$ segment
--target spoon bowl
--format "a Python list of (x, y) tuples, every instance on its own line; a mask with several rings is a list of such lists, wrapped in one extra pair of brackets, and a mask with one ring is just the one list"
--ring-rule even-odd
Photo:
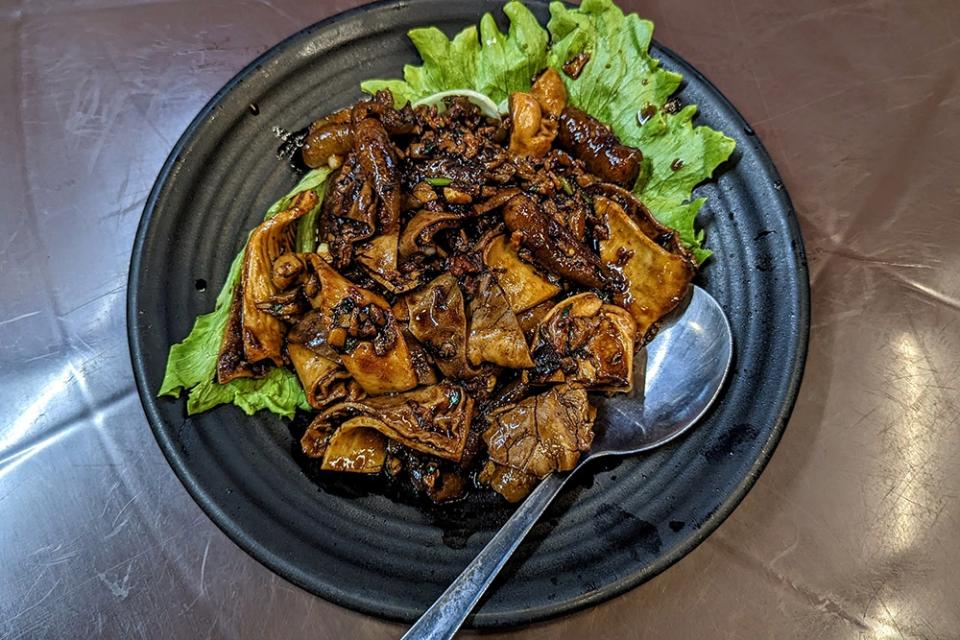
[(665, 320), (658, 334), (645, 348), (646, 363), (641, 380), (635, 382), (634, 394), (606, 399), (601, 405), (592, 449), (571, 472), (549, 475), (535, 488), (486, 546), (404, 636), (402, 640), (447, 640), (453, 636), (520, 543), (570, 477), (583, 467), (588, 460), (604, 456), (634, 454), (657, 447), (679, 436), (700, 420), (717, 398), (728, 375), (733, 354), (733, 337), (726, 315), (713, 297), (698, 286), (693, 286), (684, 305)]
[(699, 421), (716, 399), (729, 372), (733, 351), (732, 331), (726, 316), (714, 298), (700, 287), (692, 286), (687, 302), (663, 322), (662, 328), (645, 350), (646, 367), (637, 367), (639, 380), (634, 381), (639, 397), (627, 395), (608, 398), (601, 404), (595, 437), (590, 453), (585, 459), (608, 455), (625, 455), (645, 451), (659, 446), (679, 436)]

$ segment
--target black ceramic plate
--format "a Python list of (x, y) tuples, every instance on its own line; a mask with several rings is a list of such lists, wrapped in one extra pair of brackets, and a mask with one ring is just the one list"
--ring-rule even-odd
[[(169, 462), (198, 503), (229, 536), (258, 560), (293, 582), (325, 598), (374, 615), (409, 621), (417, 617), (463, 568), (510, 513), (500, 502), (480, 496), (449, 508), (426, 508), (384, 492), (364, 478), (316, 475), (297, 453), (297, 428), (265, 412), (250, 418), (231, 406), (187, 419), (183, 400), (156, 399), (169, 346), (187, 335), (196, 314), (208, 312), (248, 231), (261, 220), (265, 208), (294, 184), (296, 177), (276, 153), (278, 142), (271, 128), (300, 129), (316, 117), (357, 100), (361, 79), (400, 76), (403, 64), (418, 62), (405, 34), (411, 27), (433, 24), (450, 34), (477, 21), (482, 11), (493, 11), (504, 27), (498, 1), (403, 0), (367, 6), (309, 27), (268, 51), (229, 82), (198, 115), (172, 151), (147, 202), (134, 247), (129, 284), (128, 323), (134, 370), (148, 419)], [(714, 255), (697, 280), (726, 308), (734, 331), (736, 353), (733, 376), (714, 411), (687, 435), (652, 453), (598, 467), (562, 495), (529, 537), (470, 621), (475, 627), (514, 624), (546, 618), (610, 598), (659, 573), (695, 547), (727, 517), (756, 479), (780, 437), (798, 390), (807, 343), (809, 306), (807, 271), (796, 219), (772, 163), (749, 126), (715, 87), (671, 51), (654, 47), (663, 64), (686, 77), (680, 100), (700, 105), (699, 121), (735, 137), (738, 150), (716, 181), (699, 189), (710, 200), (700, 217)], [(530, 6), (545, 21), (547, 4), (537, 1)]]

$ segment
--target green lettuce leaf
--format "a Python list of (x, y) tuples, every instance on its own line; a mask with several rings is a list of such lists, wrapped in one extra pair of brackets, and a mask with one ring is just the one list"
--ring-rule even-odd
[(690, 247), (702, 263), (711, 253), (702, 247), (703, 232), (695, 230), (694, 221), (705, 199), (699, 198), (689, 201), (695, 186), (711, 176), (716, 168), (730, 156), (735, 144), (732, 139), (719, 132), (704, 126), (694, 127), (692, 121), (696, 113), (696, 106), (688, 105), (676, 114), (656, 113), (640, 128), (636, 141), (650, 162), (650, 177), (635, 191), (640, 200), (646, 204), (661, 223), (677, 230), (682, 240)]
[(242, 250), (233, 260), (225, 283), (216, 300), (214, 312), (198, 316), (191, 331), (183, 341), (173, 345), (170, 349), (164, 379), (157, 395), (179, 397), (181, 389), (190, 389), (205, 381), (213, 379), (219, 348), (228, 317), (234, 289), (239, 276), (243, 253)]
[(476, 90), (487, 95), (496, 103), (503, 101), (512, 93), (529, 89), (533, 79), (546, 66), (548, 35), (529, 9), (519, 2), (509, 2), (502, 9), (511, 21), (507, 36), (500, 32), (492, 15), (488, 13), (481, 18), (480, 27), (481, 48), (478, 54), (476, 73)]
[(326, 188), (326, 182), (332, 170), (325, 167), (312, 170), (305, 175), (292, 191), (270, 208), (265, 216), (265, 220), (286, 209), (297, 195), (308, 189), (313, 189), (318, 197), (317, 206), (301, 218), (298, 222), (295, 243), (297, 251), (303, 253), (313, 252), (316, 248), (317, 235), (316, 220), (321, 210)]
[[(160, 396), (179, 397), (181, 390), (188, 390), (187, 412), (191, 415), (205, 411), (221, 404), (233, 403), (249, 414), (264, 408), (287, 418), (292, 418), (297, 408), (309, 409), (303, 390), (295, 374), (284, 367), (272, 369), (265, 377), (257, 379), (236, 379), (222, 386), (214, 381), (218, 352), (241, 269), (243, 250), (234, 259), (222, 289), (217, 297), (214, 310), (197, 318), (189, 335), (181, 342), (172, 346), (170, 350), (164, 379), (158, 392)], [(286, 208), (295, 196), (309, 189), (314, 189), (322, 202), (330, 169), (322, 168), (307, 173), (293, 189), (269, 208), (264, 219), (269, 219)], [(320, 205), (299, 220), (296, 241), (298, 251), (313, 251), (316, 243), (316, 218)]]
[(500, 32), (492, 15), (488, 13), (481, 18), (479, 28), (471, 26), (463, 30), (451, 40), (435, 27), (412, 29), (408, 34), (424, 62), (422, 66), (405, 65), (403, 80), (369, 80), (361, 83), (361, 90), (371, 94), (381, 89), (390, 89), (398, 106), (421, 99), (441, 91), (456, 89), (471, 89), (486, 95), (496, 103), (503, 101), (513, 92), (529, 90), (534, 75), (546, 67), (548, 34), (529, 9), (519, 2), (513, 1), (503, 6), (503, 12), (511, 19), (507, 35)]
[(213, 379), (205, 380), (197, 386), (190, 390), (187, 403), (188, 414), (192, 415), (206, 411), (222, 404), (233, 403), (249, 415), (265, 409), (288, 419), (293, 418), (297, 408), (306, 410), (310, 408), (298, 378), (294, 373), (285, 368), (273, 368), (262, 378), (240, 378), (223, 385), (216, 383)]

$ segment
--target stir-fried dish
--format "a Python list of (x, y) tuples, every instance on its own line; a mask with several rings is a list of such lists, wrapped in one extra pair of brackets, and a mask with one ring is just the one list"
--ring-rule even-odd
[(271, 367), (292, 366), (316, 415), (302, 438), (303, 453), (322, 460), (322, 469), (404, 477), (435, 502), (456, 499), (474, 482), (488, 485), (511, 501), (520, 499), (546, 474), (572, 469), (592, 442), (595, 410), (588, 393), (629, 393), (634, 381), (634, 355), (655, 330), (657, 321), (682, 301), (697, 264), (671, 231), (659, 224), (628, 190), (640, 171), (642, 151), (621, 144), (607, 126), (568, 104), (562, 79), (556, 71), (545, 70), (528, 91), (511, 94), (508, 115), (491, 118), (466, 97), (448, 96), (438, 105), (396, 108), (388, 90), (313, 122), (301, 152), (308, 167), (334, 167), (317, 222), (318, 251), (299, 254), (293, 247), (294, 223), (317, 205), (315, 192), (307, 191), (251, 233), (218, 359), (217, 382), (264, 374)]
[(598, 404), (605, 395), (632, 393), (642, 371), (635, 354), (655, 335), (659, 322), (682, 301), (706, 251), (692, 221), (704, 200), (692, 198), (692, 189), (730, 155), (734, 142), (716, 131), (690, 125), (696, 109), (669, 100), (681, 80), (648, 55), (652, 24), (621, 12), (608, 0), (585, 0), (578, 9), (554, 3), (546, 30), (519, 2), (506, 4), (510, 33), (500, 33), (490, 15), (451, 39), (432, 27), (410, 32), (425, 65), (405, 68), (404, 80), (375, 80), (360, 85), (371, 96), (318, 119), (303, 131), (298, 151), (306, 172), (298, 186), (270, 209), (264, 222), (252, 230), (211, 313), (199, 317), (189, 336), (171, 349), (161, 395), (188, 390), (189, 414), (230, 402), (250, 413), (264, 408), (286, 417), (305, 411), (311, 417), (299, 445), (328, 472), (379, 475), (440, 503), (456, 500), (472, 489), (493, 490), (511, 502), (520, 500), (548, 474), (571, 470), (592, 446)]

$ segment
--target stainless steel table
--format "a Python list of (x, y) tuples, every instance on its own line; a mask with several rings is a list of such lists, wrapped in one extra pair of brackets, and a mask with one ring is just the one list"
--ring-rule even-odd
[[(952, 0), (729, 0), (626, 1), (626, 6), (658, 21), (658, 38), (705, 72), (747, 116), (771, 151), (799, 210), (809, 254), (814, 303), (809, 363), (797, 408), (777, 453), (749, 497), (708, 541), (660, 577), (602, 606), (503, 636), (522, 638), (960, 638), (960, 409), (960, 151), (960, 5)], [(341, 609), (286, 583), (239, 550), (200, 511), (171, 472), (148, 430), (132, 381), (123, 310), (130, 248), (145, 197), (169, 149), (203, 103), (246, 62), (289, 33), (355, 2), (39, 0), (0, 7), (0, 195), (0, 632), (0, 638), (387, 638), (400, 636), (401, 627)]]

